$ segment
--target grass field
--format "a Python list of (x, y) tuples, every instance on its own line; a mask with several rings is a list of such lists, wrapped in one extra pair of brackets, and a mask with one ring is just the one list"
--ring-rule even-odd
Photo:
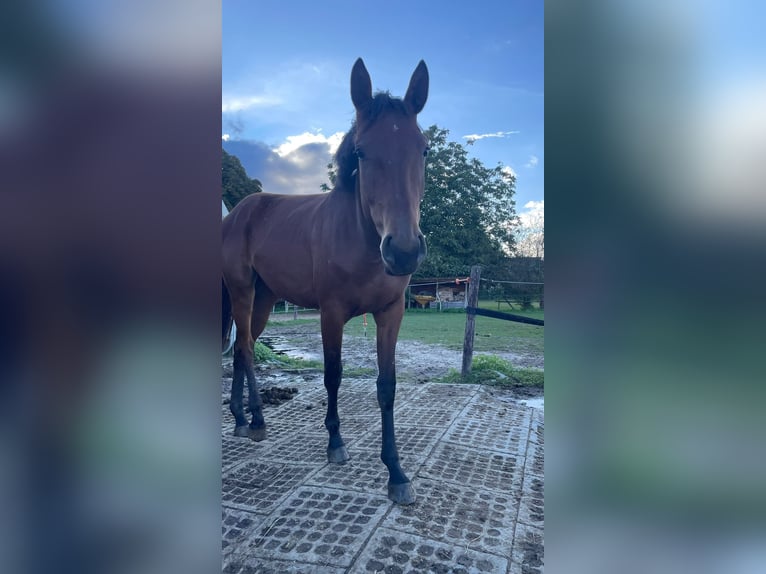
[(544, 372), (536, 369), (517, 368), (499, 357), (488, 355), (476, 355), (473, 360), (471, 373), (464, 380), (459, 371), (451, 368), (449, 372), (441, 381), (451, 383), (460, 383), (479, 384), (506, 387), (544, 387)]
[[(476, 316), (474, 350), (478, 353), (508, 352), (538, 354), (544, 354), (544, 331), (543, 327), (485, 317)], [(405, 314), (399, 336), (400, 340), (413, 340), (428, 344), (436, 344), (455, 350), (462, 350), (465, 330), (466, 316), (464, 311), (460, 309), (439, 312), (434, 309), (410, 309)], [(499, 357), (477, 355), (474, 359), (474, 369), (468, 382), (504, 386), (543, 386), (544, 375), (542, 371), (515, 367)], [(318, 317), (270, 321), (269, 326), (275, 328), (306, 324), (318, 324)], [(345, 334), (355, 336), (364, 336), (363, 317), (357, 317), (346, 323)], [(522, 311), (504, 306), (501, 311), (544, 320), (544, 311), (537, 308)], [(367, 314), (367, 335), (375, 333), (375, 323), (372, 314)], [(451, 371), (444, 379), (445, 383), (461, 381), (459, 373)], [(493, 301), (481, 301), (479, 307), (497, 310), (497, 303)]]
[[(461, 309), (438, 312), (433, 309), (411, 309), (406, 312), (398, 338), (405, 340), (414, 340), (429, 344), (438, 344), (456, 350), (462, 349), (465, 329), (465, 314)], [(478, 316), (476, 322), (474, 349), (479, 352), (508, 351), (523, 353), (544, 353), (544, 328), (536, 326)], [(351, 335), (364, 336), (363, 317), (356, 317), (346, 324), (345, 333)], [(525, 311), (511, 310), (504, 306), (501, 311), (534, 318), (544, 319), (544, 311), (536, 308)], [(318, 322), (317, 318), (309, 319), (288, 320), (281, 322), (269, 322), (270, 326), (278, 327), (281, 323), (287, 326), (302, 323)], [(497, 310), (496, 301), (480, 301), (479, 307)], [(368, 334), (374, 332), (375, 324), (373, 315), (367, 314)]]
[[(465, 331), (466, 316), (462, 310), (452, 310), (440, 312), (429, 310), (408, 310), (403, 320), (399, 338), (406, 340), (415, 340), (430, 344), (439, 344), (452, 349), (462, 349)], [(476, 322), (474, 349), (478, 351), (511, 351), (525, 353), (544, 353), (544, 331), (542, 327), (478, 316)], [(359, 317), (351, 320), (346, 326), (346, 333), (359, 336), (363, 335), (363, 319)], [(544, 311), (535, 309), (528, 311), (512, 311), (512, 313), (535, 318), (544, 319)], [(479, 306), (497, 310), (496, 303), (490, 301)], [(374, 329), (374, 319), (368, 314), (368, 332)]]

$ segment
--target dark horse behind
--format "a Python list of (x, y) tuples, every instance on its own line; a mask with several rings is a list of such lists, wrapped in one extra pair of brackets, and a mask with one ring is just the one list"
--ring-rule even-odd
[[(320, 309), (324, 360), (324, 382), (328, 396), (325, 425), (329, 433), (328, 462), (342, 464), (350, 458), (340, 433), (337, 399), (342, 374), (341, 349), (344, 323), (364, 313), (373, 313), (377, 327), (377, 396), (382, 418), (382, 440), (381, 459), (389, 470), (388, 497), (396, 503), (414, 503), (414, 494), (409, 479), (401, 469), (395, 439), (393, 411), (396, 387), (395, 347), (404, 311), (404, 292), (412, 275), (426, 255), (425, 239), (419, 228), (420, 205), (424, 192), (425, 158), (429, 146), (415, 119), (427, 100), (429, 79), (425, 63), (421, 61), (414, 72), (403, 100), (384, 93), (372, 94), (371, 79), (361, 59), (356, 60), (351, 73), (351, 97), (357, 117), (336, 152), (337, 182), (330, 193), (305, 195), (254, 194), (242, 200), (223, 221), (223, 334), (225, 339), (233, 319), (236, 325), (232, 394), (230, 406), (236, 421), (234, 435), (259, 440), (266, 438), (266, 427), (254, 374), (253, 359), (254, 340), (262, 333), (275, 300), (284, 299), (303, 307)], [(248, 426), (243, 405), (243, 392), (246, 379), (252, 420)]]

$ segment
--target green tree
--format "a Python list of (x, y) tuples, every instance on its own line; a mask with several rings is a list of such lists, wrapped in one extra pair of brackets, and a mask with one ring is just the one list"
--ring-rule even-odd
[(425, 130), (430, 148), (426, 166), (425, 195), (421, 207), (421, 228), (426, 237), (429, 254), (415, 275), (422, 277), (467, 275), (472, 265), (481, 264), (490, 276), (500, 276), (514, 248), (513, 229), (517, 220), (515, 212), (515, 177), (504, 169), (502, 163), (490, 169), (475, 158), (469, 158), (466, 148), (461, 144), (448, 140), (449, 131), (434, 125)]
[(223, 200), (228, 210), (231, 210), (241, 200), (248, 195), (262, 191), (262, 186), (260, 180), (249, 178), (245, 170), (236, 156), (229, 154), (224, 150), (222, 150), (223, 154), (222, 163), (222, 178)]

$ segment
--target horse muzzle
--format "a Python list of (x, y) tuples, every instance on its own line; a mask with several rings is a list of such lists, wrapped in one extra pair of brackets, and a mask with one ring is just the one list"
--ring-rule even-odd
[(418, 234), (406, 241), (397, 240), (390, 234), (386, 235), (382, 241), (380, 249), (386, 273), (390, 275), (397, 276), (409, 275), (415, 272), (426, 256), (427, 252), (426, 242), (423, 234), (418, 232)]

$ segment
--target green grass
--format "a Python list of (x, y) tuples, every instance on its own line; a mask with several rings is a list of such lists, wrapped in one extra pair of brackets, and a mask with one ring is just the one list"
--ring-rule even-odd
[[(439, 312), (433, 309), (419, 310), (411, 309), (405, 313), (399, 336), (400, 340), (414, 340), (429, 344), (438, 344), (454, 350), (462, 350), (465, 331), (466, 314), (462, 309), (455, 309)], [(544, 327), (529, 325), (486, 317), (476, 316), (474, 347), (475, 352), (510, 352), (540, 354), (544, 353)], [(362, 337), (365, 333), (362, 317), (356, 317), (347, 323), (344, 332), (348, 335)], [(299, 319), (281, 322), (277, 321), (269, 321), (269, 327), (275, 329), (282, 327), (288, 328), (292, 325), (314, 323), (318, 326), (318, 319)], [(525, 311), (509, 310), (514, 314), (544, 319), (544, 311), (535, 307)], [(372, 314), (367, 314), (367, 337), (375, 337), (375, 323)], [(497, 304), (493, 299), (479, 302), (481, 308), (497, 310)], [(508, 313), (507, 305), (502, 310)]]
[(376, 369), (372, 368), (362, 367), (358, 367), (354, 368), (344, 368), (343, 373), (344, 378), (372, 378), (376, 377), (378, 373)]
[(478, 307), (480, 308), (520, 315), (533, 318), (544, 319), (544, 310), (541, 310), (538, 303), (534, 303), (529, 309), (521, 309), (519, 305), (514, 303), (514, 307), (510, 308), (507, 304), (501, 303), (498, 310), (498, 303), (494, 300), (479, 300)]
[(289, 319), (276, 320), (268, 319), (266, 326), (268, 327), (291, 326), (314, 324), (318, 324), (318, 319), (314, 317), (309, 318)]
[[(400, 340), (414, 340), (429, 344), (438, 344), (454, 350), (462, 350), (465, 331), (466, 317), (464, 311), (459, 309), (440, 312), (430, 310), (408, 310), (403, 320), (399, 336)], [(476, 322), (474, 345), (474, 351), (499, 352), (544, 353), (544, 328), (542, 327), (478, 316)], [(363, 336), (362, 317), (353, 318), (346, 326), (345, 331), (349, 335)], [(538, 309), (523, 312), (513, 312), (520, 315), (544, 319), (544, 312)], [(375, 324), (372, 316), (368, 315), (367, 336), (375, 336)], [(496, 311), (496, 303), (489, 301), (489, 306), (493, 305)]]
[(544, 371), (514, 367), (507, 361), (496, 356), (478, 355), (473, 358), (472, 370), (466, 380), (462, 379), (460, 372), (451, 368), (449, 372), (440, 382), (478, 384), (502, 387), (544, 387)]

